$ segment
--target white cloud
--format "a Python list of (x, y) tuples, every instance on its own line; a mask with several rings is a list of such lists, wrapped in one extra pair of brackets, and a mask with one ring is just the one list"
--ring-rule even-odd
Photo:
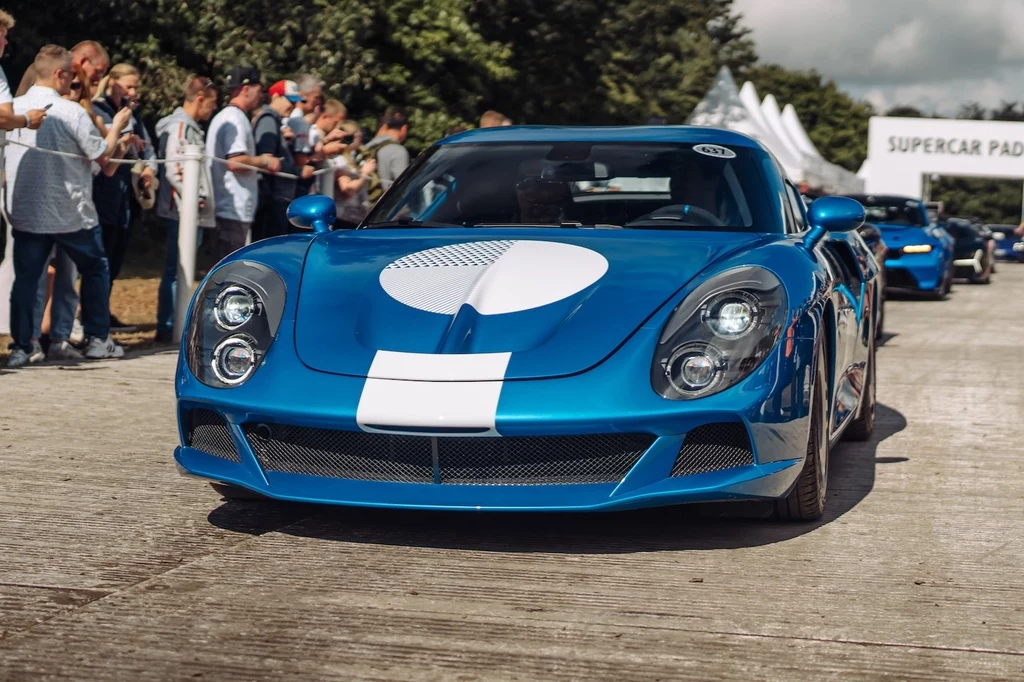
[(744, 24), (752, 29), (762, 59), (796, 69), (816, 69), (851, 93), (879, 104), (908, 104), (949, 114), (966, 101), (976, 100), (987, 106), (997, 106), (1001, 100), (1016, 100), (1024, 97), (1024, 79), (1018, 74), (1024, 70), (1024, 0), (808, 0), (735, 0), (735, 9), (744, 15)]

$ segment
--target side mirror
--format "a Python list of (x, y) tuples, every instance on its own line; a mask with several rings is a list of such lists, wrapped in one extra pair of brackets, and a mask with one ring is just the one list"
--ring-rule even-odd
[(295, 199), (289, 204), (286, 214), (289, 221), (294, 226), (305, 229), (313, 229), (318, 233), (329, 232), (333, 226), (336, 219), (336, 207), (333, 199), (323, 195), (309, 195)]
[(808, 210), (808, 220), (811, 227), (803, 241), (804, 248), (811, 251), (821, 241), (828, 232), (845, 232), (854, 230), (861, 226), (865, 219), (865, 211), (862, 205), (856, 200), (844, 197), (830, 196), (819, 198), (813, 202)]

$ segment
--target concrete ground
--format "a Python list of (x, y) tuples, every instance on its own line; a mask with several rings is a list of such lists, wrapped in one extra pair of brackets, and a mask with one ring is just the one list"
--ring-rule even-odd
[(261, 503), (226, 503), (203, 482), (177, 476), (171, 456), (176, 439), (172, 377), (176, 355), (167, 352), (111, 362), (0, 372), (0, 679), (312, 679), (497, 679), (1024, 679), (1024, 363), (1019, 361), (1024, 333), (1024, 266), (1002, 265), (990, 286), (958, 285), (949, 301), (890, 300), (886, 343), (879, 349), (879, 422), (873, 442), (842, 445), (834, 452), (827, 519), (812, 525), (791, 525), (754, 518), (699, 518), (679, 508), (594, 516), (514, 516), (402, 513)]

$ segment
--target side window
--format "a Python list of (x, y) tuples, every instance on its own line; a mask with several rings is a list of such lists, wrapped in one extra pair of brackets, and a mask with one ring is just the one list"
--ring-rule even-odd
[(801, 196), (794, 186), (790, 183), (786, 181), (786, 186), (787, 194), (794, 216), (797, 233), (801, 233), (807, 230), (805, 205)]

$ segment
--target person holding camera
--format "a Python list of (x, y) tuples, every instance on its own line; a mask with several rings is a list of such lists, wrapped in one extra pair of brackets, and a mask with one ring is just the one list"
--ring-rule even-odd
[(342, 121), (337, 128), (343, 134), (339, 142), (345, 145), (345, 150), (330, 160), (334, 167), (336, 180), (335, 199), (337, 219), (335, 225), (336, 229), (353, 229), (368, 215), (370, 205), (368, 194), (369, 184), (377, 168), (377, 161), (373, 159), (360, 160), (358, 153), (362, 140), (362, 131), (355, 121)]

